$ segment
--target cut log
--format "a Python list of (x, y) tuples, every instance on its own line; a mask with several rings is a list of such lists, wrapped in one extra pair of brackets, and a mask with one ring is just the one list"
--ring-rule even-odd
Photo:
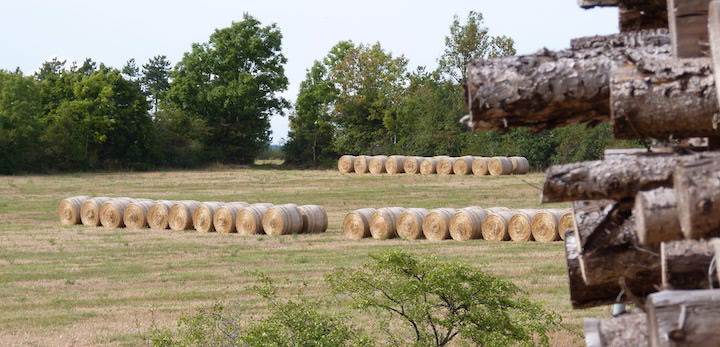
[[(715, 85), (720, 85), (720, 11), (720, 1), (715, 0), (710, 2), (708, 9), (708, 25), (709, 43), (712, 61), (713, 61)], [(720, 88), (716, 88), (717, 97), (720, 101)]]
[(699, 154), (683, 155), (653, 154), (618, 157), (614, 157), (601, 161), (592, 161), (552, 166), (546, 172), (546, 177), (543, 189), (542, 202), (559, 202), (579, 200), (612, 199), (618, 201), (627, 198), (634, 198), (639, 191), (672, 186), (673, 173), (675, 166), (681, 163), (688, 163), (704, 158), (718, 157), (720, 153), (716, 152), (707, 152)]
[[(662, 242), (661, 249), (662, 285), (663, 289), (706, 289), (710, 288), (709, 277), (709, 273), (711, 263), (714, 253), (714, 249), (708, 240), (682, 240), (678, 241)], [(716, 278), (713, 282), (717, 282)]]
[(578, 0), (578, 6), (584, 9), (587, 9), (595, 7), (616, 7), (620, 4), (618, 0)]
[(605, 347), (626, 346), (641, 347), (648, 346), (647, 333), (647, 319), (645, 313), (634, 313), (632, 314), (624, 314), (614, 318), (603, 319), (587, 318), (584, 320), (585, 342), (587, 347)]
[(677, 201), (679, 218), (681, 229), (686, 238), (698, 238), (720, 229), (720, 159), (705, 159), (689, 163), (682, 163), (677, 166), (674, 175), (674, 188)]
[(648, 334), (652, 346), (720, 346), (720, 331), (718, 327), (720, 323), (720, 290), (668, 290), (649, 295), (646, 305), (648, 324)]
[(633, 213), (636, 217), (636, 230), (638, 241), (642, 245), (656, 244), (666, 241), (681, 240), (683, 238), (677, 213), (677, 207), (674, 189), (662, 187), (655, 189), (641, 192), (637, 194)]
[(667, 0), (667, 7), (668, 23), (671, 39), (674, 58), (687, 58), (708, 56), (708, 12), (709, 0)]
[(718, 101), (716, 92), (711, 60), (707, 58), (647, 61), (626, 64), (612, 70), (610, 81), (610, 102), (614, 136), (623, 139), (638, 139), (649, 137), (664, 139), (669, 137), (683, 138), (720, 135), (718, 127)]
[(542, 50), (536, 54), (472, 61), (467, 69), (467, 99), (474, 130), (503, 129), (512, 126), (531, 126), (537, 129), (608, 119), (610, 114), (609, 99), (609, 74), (614, 64), (624, 64), (629, 58), (635, 61), (670, 57), (670, 40), (665, 29), (616, 34), (607, 39), (579, 40), (576, 45), (596, 45), (596, 48), (558, 51)]
[(578, 0), (578, 5), (582, 8), (587, 9), (595, 7), (619, 7), (619, 26), (621, 31), (627, 31), (654, 28), (666, 28), (668, 25), (667, 5), (665, 0)]

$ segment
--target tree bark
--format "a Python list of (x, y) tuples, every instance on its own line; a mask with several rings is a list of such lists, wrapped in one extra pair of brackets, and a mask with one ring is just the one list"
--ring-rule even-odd
[(718, 104), (711, 60), (707, 58), (692, 59), (643, 61), (636, 64), (630, 63), (613, 69), (610, 80), (610, 99), (614, 136), (623, 139), (635, 139), (649, 137), (665, 139), (669, 137), (682, 138), (720, 135), (718, 124)]
[(617, 317), (605, 319), (586, 318), (584, 321), (585, 341), (587, 347), (633, 346), (636, 347), (643, 347), (648, 346), (647, 333), (647, 319), (645, 314), (641, 313), (635, 313), (631, 314), (624, 314)]
[(674, 173), (674, 188), (676, 196), (681, 229), (686, 238), (698, 238), (720, 229), (720, 159), (705, 159), (678, 165)]
[(652, 190), (639, 192), (636, 197), (633, 213), (636, 217), (636, 231), (639, 244), (644, 245), (657, 244), (665, 241), (682, 240), (683, 238), (677, 213), (677, 208), (674, 190), (670, 188), (661, 187)]
[(674, 58), (688, 58), (708, 56), (708, 12), (709, 0), (667, 0), (668, 12), (668, 24), (672, 41), (673, 55)]
[[(662, 242), (661, 249), (662, 283), (663, 289), (706, 289), (710, 288), (709, 277), (708, 273), (714, 253), (714, 249), (707, 240), (683, 240), (679, 241)], [(713, 280), (716, 285), (717, 280)]]
[(668, 290), (649, 295), (646, 305), (649, 338), (652, 346), (720, 346), (720, 331), (718, 327), (720, 323), (720, 290)]
[(608, 119), (610, 114), (609, 99), (609, 73), (612, 67), (629, 59), (637, 61), (670, 57), (670, 40), (665, 29), (624, 33), (602, 37), (593, 37), (574, 40), (573, 45), (578, 48), (559, 51), (542, 50), (535, 54), (473, 61), (467, 68), (467, 99), (474, 130), (501, 129), (511, 126), (531, 126), (537, 129)]
[[(720, 2), (716, 1), (711, 1), (708, 7), (708, 35), (710, 50), (710, 55), (713, 62), (714, 71), (715, 84), (720, 86)], [(720, 88), (716, 88), (717, 97), (720, 101)]]

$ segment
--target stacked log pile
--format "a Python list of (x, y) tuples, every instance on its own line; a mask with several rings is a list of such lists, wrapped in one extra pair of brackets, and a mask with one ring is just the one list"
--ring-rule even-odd
[(620, 8), (620, 34), (572, 40), (570, 49), (555, 52), (544, 50), (536, 54), (475, 61), (468, 66), (466, 94), (473, 129), (502, 129), (514, 126), (530, 126), (539, 129), (583, 122), (593, 123), (610, 120), (616, 138), (648, 140), (672, 144), (667, 147), (607, 151), (604, 160), (553, 166), (547, 170), (542, 196), (542, 202), (572, 202), (574, 227), (564, 231), (571, 304), (578, 309), (618, 303), (633, 303), (637, 312), (601, 319), (585, 319), (586, 344), (590, 346), (718, 346), (720, 342), (716, 327), (720, 320), (720, 299), (718, 259), (720, 239), (711, 239), (720, 233), (720, 91), (716, 86), (720, 78), (720, 0), (579, 0), (580, 7), (616, 6)]

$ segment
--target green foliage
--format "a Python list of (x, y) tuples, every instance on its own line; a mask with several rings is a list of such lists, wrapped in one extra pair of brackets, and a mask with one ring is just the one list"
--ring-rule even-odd
[(148, 63), (142, 66), (142, 74), (141, 83), (144, 92), (151, 97), (151, 104), (154, 108), (154, 112), (157, 113), (159, 104), (163, 99), (170, 88), (170, 84), (169, 80), (171, 68), (170, 69), (171, 64), (165, 55), (159, 55), (150, 59)]
[[(365, 310), (369, 309), (387, 313), (394, 319), (401, 321), (411, 332), (413, 344), (421, 346), (433, 345), (444, 346), (457, 337), (478, 345), (491, 346), (523, 345), (528, 346), (549, 345), (548, 333), (558, 328), (561, 320), (557, 314), (546, 311), (538, 304), (531, 302), (517, 286), (495, 276), (487, 274), (476, 268), (455, 262), (441, 262), (433, 258), (422, 259), (403, 252), (395, 251), (372, 256), (373, 261), (358, 269), (341, 270), (325, 276), (334, 292), (348, 295), (355, 307)], [(390, 339), (399, 339), (396, 335)]]
[(192, 44), (192, 50), (185, 55), (172, 72), (173, 79), (167, 97), (172, 107), (205, 120), (210, 133), (203, 140), (208, 160), (215, 160), (242, 163), (251, 162), (259, 152), (264, 149), (269, 141), (269, 116), (273, 113), (282, 113), (288, 102), (276, 94), (286, 89), (288, 82), (284, 72), (285, 57), (281, 52), (282, 35), (276, 25), (262, 26), (260, 21), (245, 13), (241, 22), (233, 22), (230, 27), (216, 30), (206, 43)]
[(0, 70), (0, 174), (8, 174), (18, 171), (28, 171), (41, 164), (42, 145), (35, 140), (40, 136), (43, 113), (40, 88), (38, 83), (33, 78), (23, 76), (19, 70), (13, 73)]

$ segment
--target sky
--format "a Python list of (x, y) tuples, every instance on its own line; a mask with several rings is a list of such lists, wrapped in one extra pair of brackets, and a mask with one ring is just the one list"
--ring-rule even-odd
[[(532, 53), (544, 47), (554, 49), (568, 48), (570, 38), (617, 33), (617, 9), (609, 8), (586, 10), (580, 9), (574, 0), (450, 0), (446, 1), (408, 0), (367, 0), (355, 1), (333, 0), (280, 1), (264, 0), (205, 0), (201, 1), (129, 0), (66, 0), (62, 1), (6, 0), (0, 12), (0, 69), (13, 70), (18, 67), (27, 74), (34, 72), (45, 61), (55, 57), (82, 62), (86, 57), (120, 69), (128, 59), (135, 58), (139, 67), (155, 55), (166, 55), (174, 65), (194, 42), (206, 42), (215, 29), (229, 26), (233, 21), (241, 21), (245, 11), (266, 24), (276, 23), (283, 34), (282, 50), (288, 60), (285, 70), (290, 86), (282, 95), (294, 103), (299, 85), (314, 60), (320, 59), (340, 40), (351, 40), (356, 43), (379, 43), (394, 55), (404, 55), (409, 61), (409, 70), (421, 65), (433, 70), (444, 49), (444, 39), (455, 14), (464, 21), (470, 10), (481, 12), (492, 35), (507, 35), (515, 40), (518, 54)], [(271, 119), (274, 144), (282, 143), (287, 136), (288, 126), (287, 116), (274, 115)]]

